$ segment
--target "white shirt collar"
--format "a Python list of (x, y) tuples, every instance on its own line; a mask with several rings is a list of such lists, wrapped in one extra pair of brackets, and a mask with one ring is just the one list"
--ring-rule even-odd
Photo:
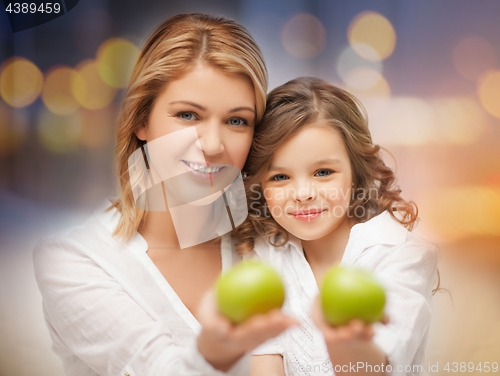
[[(395, 245), (404, 243), (406, 241), (408, 230), (392, 217), (388, 211), (385, 211), (380, 214), (363, 223), (358, 223), (352, 227), (346, 249), (350, 247), (351, 243), (355, 242), (357, 244), (361, 245), (361, 250), (377, 245)], [(290, 247), (301, 254), (303, 254), (303, 247), (300, 239), (291, 234), (288, 234), (289, 238), (288, 243)]]

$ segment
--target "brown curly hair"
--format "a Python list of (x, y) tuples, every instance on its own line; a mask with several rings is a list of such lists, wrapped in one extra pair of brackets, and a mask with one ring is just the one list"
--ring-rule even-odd
[[(303, 127), (319, 120), (326, 121), (339, 131), (345, 144), (351, 162), (353, 188), (353, 192), (362, 192), (351, 197), (348, 213), (359, 223), (364, 222), (387, 210), (394, 218), (411, 231), (418, 218), (418, 210), (415, 203), (406, 201), (400, 196), (401, 190), (396, 184), (395, 176), (392, 170), (384, 164), (380, 154), (381, 146), (373, 144), (365, 111), (361, 103), (351, 94), (318, 78), (302, 77), (288, 82), (270, 92), (267, 99), (267, 108), (261, 123), (256, 131), (250, 153), (244, 168), (246, 174), (245, 185), (247, 196), (249, 215), (245, 222), (238, 227), (234, 233), (238, 239), (237, 250), (242, 254), (250, 252), (254, 247), (256, 237), (261, 236), (267, 238), (276, 247), (288, 242), (288, 233), (269, 215), (261, 184), (262, 177), (267, 172), (273, 156), (280, 147)], [(364, 208), (361, 216), (356, 209), (360, 207)]]

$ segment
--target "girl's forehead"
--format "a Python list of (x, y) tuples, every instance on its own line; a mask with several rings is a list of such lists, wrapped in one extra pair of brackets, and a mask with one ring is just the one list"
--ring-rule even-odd
[(323, 121), (319, 121), (304, 126), (296, 133), (284, 142), (276, 151), (272, 158), (271, 164), (277, 161), (281, 163), (286, 163), (291, 160), (291, 156), (301, 156), (295, 161), (302, 162), (310, 161), (316, 159), (320, 160), (329, 158), (332, 159), (344, 159), (349, 157), (340, 132), (331, 124)]

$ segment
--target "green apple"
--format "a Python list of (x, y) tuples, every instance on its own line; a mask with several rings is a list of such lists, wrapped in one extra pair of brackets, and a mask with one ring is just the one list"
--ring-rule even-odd
[(373, 323), (382, 319), (385, 302), (385, 292), (383, 288), (380, 284), (370, 272), (352, 267), (346, 267), (336, 266), (329, 270), (326, 275), (322, 284), (321, 293), (321, 304), (325, 318), (332, 326), (346, 325), (352, 318), (358, 318), (367, 323)]
[(219, 311), (233, 322), (237, 324), (242, 322), (256, 314), (265, 313), (272, 309), (281, 307), (284, 301), (285, 292), (283, 283), (279, 275), (271, 266), (255, 260), (244, 260), (224, 274), (218, 281), (216, 285), (216, 295)]

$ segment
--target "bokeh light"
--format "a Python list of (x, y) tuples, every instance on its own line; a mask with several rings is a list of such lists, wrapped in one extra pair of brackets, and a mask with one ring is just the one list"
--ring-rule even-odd
[(360, 90), (367, 90), (375, 86), (379, 81), (383, 79), (382, 75), (374, 69), (369, 67), (356, 67), (348, 72), (345, 78), (345, 82), (349, 87)]
[(476, 101), (467, 97), (452, 97), (434, 98), (429, 101), (414, 97), (398, 97), (390, 99), (390, 103), (385, 105), (385, 111), (372, 117), (367, 106), (370, 121), (370, 125), (374, 139), (381, 144), (394, 145), (422, 146), (428, 144), (444, 144), (465, 145), (474, 144), (484, 133), (486, 121), (486, 117), (484, 112)]
[(93, 149), (105, 147), (109, 145), (113, 139), (113, 132), (115, 119), (117, 114), (115, 107), (110, 106), (103, 109), (94, 111), (84, 110), (81, 111), (81, 121), (82, 131), (80, 137), (80, 144)]
[(500, 189), (484, 186), (467, 186), (465, 187), (450, 187), (434, 190), (430, 193), (424, 196), (421, 203), (422, 208), (427, 214), (427, 226), (430, 226), (438, 235), (446, 240), (458, 240), (470, 237), (479, 236), (498, 236), (500, 232)]
[(139, 54), (139, 48), (126, 39), (120, 38), (112, 38), (103, 43), (100, 47), (97, 53), (97, 61), (98, 69), (102, 79), (110, 86), (116, 88), (125, 88), (128, 83), (133, 66)]
[(435, 114), (435, 123), (433, 127), (433, 132), (430, 136), (430, 141), (462, 145), (474, 144), (483, 135), (487, 121), (486, 115), (477, 101), (469, 97), (463, 96), (457, 96), (455, 97), (446, 97), (436, 98), (430, 101), (432, 107)]
[(80, 116), (78, 112), (63, 116), (54, 114), (47, 109), (43, 108), (39, 114), (37, 124), (37, 134), (41, 145), (51, 153), (58, 154), (70, 152), (76, 149), (78, 145), (78, 141), (81, 133), (81, 125)]
[(351, 46), (347, 46), (341, 52), (336, 65), (337, 71), (342, 80), (346, 83), (350, 80), (352, 80), (352, 71), (369, 68), (374, 71), (382, 75), (383, 67), (383, 63), (380, 61), (367, 61), (358, 55)]
[(76, 70), (79, 74), (75, 76), (75, 80), (72, 83), (72, 91), (74, 96), (81, 106), (87, 109), (94, 110), (103, 108), (109, 105), (115, 97), (117, 90), (109, 86), (101, 77), (99, 73), (97, 63), (91, 60), (85, 60), (76, 67)]
[(494, 48), (489, 42), (482, 38), (477, 36), (473, 36), (461, 40), (456, 46), (453, 51), (453, 63), (458, 72), (464, 77), (472, 81), (476, 81), (484, 72), (495, 68), (497, 63)]
[(378, 13), (370, 11), (365, 11), (354, 17), (349, 26), (347, 34), (349, 42), (353, 49), (362, 57), (368, 60), (375, 61), (383, 60), (389, 57), (394, 51), (396, 44), (396, 34), (394, 28), (388, 19)]
[(359, 99), (366, 110), (369, 118), (377, 117), (384, 114), (389, 108), (391, 96), (391, 90), (389, 85), (385, 78), (378, 72), (370, 68), (364, 67), (360, 68), (356, 68), (349, 72), (346, 78), (347, 83), (343, 88)]
[(46, 77), (42, 93), (42, 99), (47, 108), (55, 114), (62, 115), (70, 114), (78, 109), (79, 105), (73, 94), (72, 87), (72, 83), (76, 80), (77, 72), (69, 67), (65, 66), (55, 66), (46, 73)]
[(412, 97), (399, 97), (391, 99), (388, 110), (380, 116), (372, 118), (370, 124), (373, 137), (377, 142), (386, 145), (406, 145), (417, 146), (422, 145), (429, 141), (429, 136), (432, 132), (432, 127), (434, 123), (434, 114), (429, 103), (421, 99)]
[(293, 56), (302, 59), (309, 59), (318, 56), (324, 49), (326, 45), (327, 35), (324, 27), (320, 20), (311, 14), (305, 13), (300, 13), (291, 18), (290, 20), (285, 23), (282, 33), (282, 43), (287, 52)]
[(478, 93), (481, 104), (486, 111), (493, 116), (500, 119), (500, 71), (496, 70), (492, 70), (484, 73), (480, 78), (478, 82)]
[(43, 75), (39, 68), (33, 63), (27, 59), (20, 57), (13, 57), (4, 62), (0, 70), (0, 92), (1, 96), (10, 106), (19, 108), (25, 107), (31, 104), (37, 99), (41, 92), (43, 84)]
[(23, 144), (28, 132), (28, 119), (23, 110), (13, 110), (0, 102), (0, 156), (3, 157), (13, 154)]

